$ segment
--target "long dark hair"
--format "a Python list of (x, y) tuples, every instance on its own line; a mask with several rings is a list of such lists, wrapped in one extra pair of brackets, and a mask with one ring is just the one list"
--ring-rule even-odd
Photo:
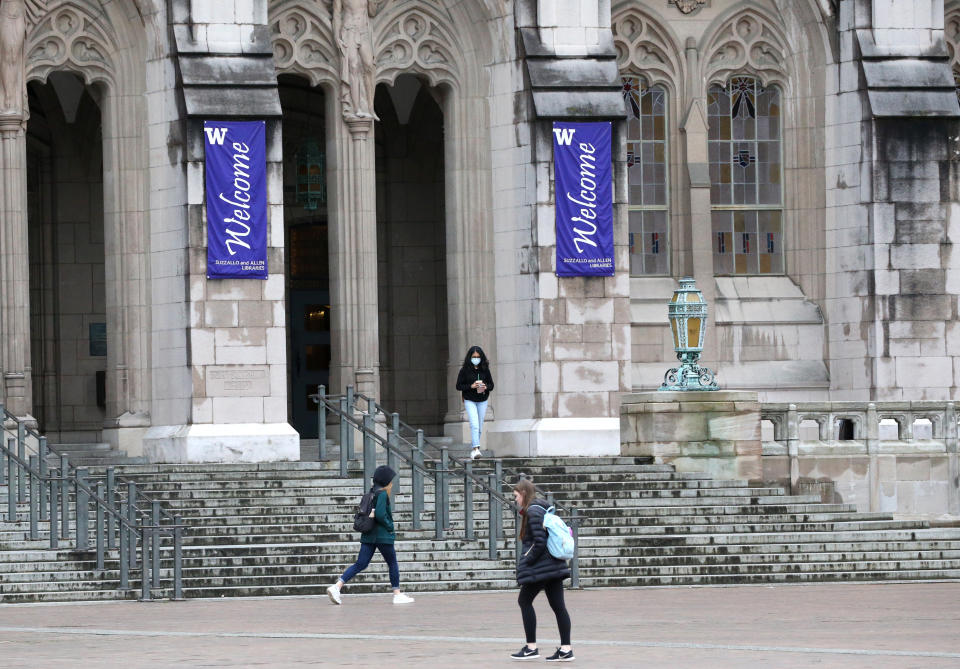
[(477, 367), (482, 370), (489, 370), (489, 365), (487, 357), (481, 347), (475, 345), (469, 348), (464, 359), (463, 366), (464, 369), (471, 370), (475, 369), (471, 360), (474, 353), (478, 353), (481, 359), (480, 365)]
[(528, 478), (522, 478), (514, 485), (513, 490), (520, 492), (521, 496), (521, 503), (522, 518), (520, 532), (519, 536), (521, 541), (525, 538), (527, 527), (527, 516), (526, 511), (535, 499), (536, 495), (536, 490), (534, 485)]

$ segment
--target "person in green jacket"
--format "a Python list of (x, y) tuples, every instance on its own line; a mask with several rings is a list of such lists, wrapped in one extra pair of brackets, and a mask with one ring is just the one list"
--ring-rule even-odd
[(415, 602), (413, 598), (400, 591), (399, 568), (394, 547), (396, 535), (392, 516), (390, 498), (393, 482), (397, 472), (385, 465), (377, 468), (373, 476), (373, 490), (376, 495), (375, 509), (370, 514), (376, 521), (372, 530), (361, 535), (361, 548), (356, 562), (347, 569), (334, 585), (327, 587), (327, 593), (332, 603), (338, 605), (342, 604), (341, 591), (343, 585), (367, 567), (375, 552), (379, 550), (388, 565), (390, 580), (394, 595), (393, 604), (403, 604)]

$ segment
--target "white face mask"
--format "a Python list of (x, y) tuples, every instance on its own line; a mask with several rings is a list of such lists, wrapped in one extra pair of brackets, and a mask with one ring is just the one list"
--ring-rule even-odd
[(471, 361), (474, 366), (478, 366), (481, 362), (481, 358), (477, 357), (473, 357), (472, 359), (471, 357)]

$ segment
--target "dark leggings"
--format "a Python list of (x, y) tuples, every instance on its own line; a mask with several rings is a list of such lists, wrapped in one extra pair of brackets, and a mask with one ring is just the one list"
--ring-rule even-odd
[(545, 591), (549, 604), (556, 616), (562, 646), (570, 645), (571, 627), (570, 618), (565, 606), (564, 598), (563, 579), (556, 579), (549, 581), (522, 585), (519, 592), (518, 601), (521, 610), (526, 640), (528, 644), (536, 643), (536, 614), (532, 603), (541, 590)]
[(398, 589), (400, 584), (399, 569), (395, 551), (393, 544), (380, 543), (376, 544), (366, 543), (362, 543), (357, 561), (353, 565), (349, 566), (341, 577), (341, 580), (345, 583), (352, 579), (356, 574), (366, 569), (376, 550), (379, 550), (388, 565), (391, 585), (393, 589)]

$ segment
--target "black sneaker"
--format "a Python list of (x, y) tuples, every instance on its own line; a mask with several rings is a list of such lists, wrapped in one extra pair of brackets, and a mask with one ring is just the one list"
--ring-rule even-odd
[(511, 655), (510, 657), (515, 660), (522, 660), (535, 659), (540, 657), (538, 649), (531, 649), (525, 645), (518, 652)]
[(556, 651), (553, 655), (547, 657), (546, 660), (548, 662), (569, 662), (575, 660), (574, 655), (572, 650), (565, 652), (558, 647)]

